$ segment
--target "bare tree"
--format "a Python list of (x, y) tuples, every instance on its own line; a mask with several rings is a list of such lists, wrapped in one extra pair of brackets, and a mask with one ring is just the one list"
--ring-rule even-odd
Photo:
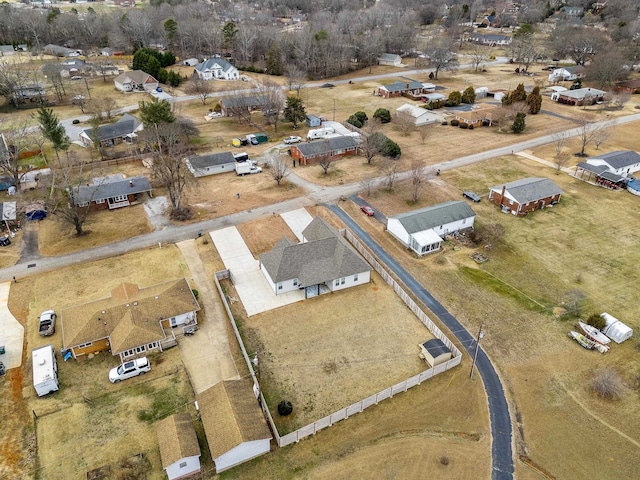
[(421, 161), (417, 160), (412, 163), (411, 168), (410, 174), (411, 188), (411, 197), (413, 203), (417, 203), (419, 199), (421, 194), (425, 188), (427, 183), (428, 175), (426, 171), (424, 163)]
[(487, 61), (490, 55), (490, 47), (479, 43), (472, 43), (469, 55), (470, 54), (476, 73), (480, 67), (483, 63)]
[(360, 185), (363, 189), (366, 195), (369, 196), (371, 195), (371, 192), (377, 182), (376, 179), (372, 178), (366, 178), (361, 181), (360, 180)]
[(454, 43), (451, 39), (444, 37), (438, 37), (428, 44), (424, 52), (428, 59), (428, 65), (432, 68), (434, 68), (434, 79), (437, 80), (440, 70), (452, 70), (457, 64), (457, 58), (454, 52)]
[(152, 152), (152, 164), (151, 168), (154, 176), (167, 188), (173, 212), (172, 216), (180, 218), (182, 215), (182, 199), (185, 188), (192, 178), (184, 161), (184, 157), (188, 149), (188, 143), (180, 123), (161, 123), (143, 131), (141, 135), (147, 150)]
[(579, 136), (578, 134), (581, 144), (581, 149), (578, 155), (583, 157), (586, 156), (585, 150), (588, 144), (591, 143), (596, 135), (597, 129), (603, 128), (594, 123), (592, 118), (587, 116), (578, 119), (579, 128), (578, 126)]
[(492, 246), (499, 243), (504, 237), (506, 231), (503, 225), (499, 223), (492, 223), (484, 226), (484, 231), (488, 246)]
[(281, 185), (282, 180), (288, 176), (290, 172), (287, 162), (279, 156), (275, 156), (270, 154), (267, 158), (266, 164), (268, 165), (271, 176), (276, 181), (278, 186)]
[(285, 99), (280, 86), (274, 82), (266, 80), (258, 88), (259, 95), (260, 95), (265, 99), (262, 109), (265, 120), (268, 124), (272, 124), (276, 133), (281, 112), (285, 103)]
[(300, 96), (300, 90), (304, 87), (305, 73), (298, 65), (292, 63), (287, 66), (286, 71), (288, 86), (289, 91), (295, 90), (297, 95)]
[(605, 367), (595, 372), (592, 378), (590, 385), (590, 390), (603, 399), (612, 400), (618, 400), (624, 395), (625, 387), (618, 373), (611, 368)]
[(21, 166), (19, 162), (20, 153), (27, 149), (28, 145), (32, 143), (30, 136), (30, 130), (28, 120), (23, 120), (10, 131), (7, 132), (4, 139), (0, 138), (0, 142), (6, 141), (6, 149), (0, 143), (0, 171), (4, 174), (12, 178), (14, 185), (19, 186), (21, 179), (27, 171), (21, 173)]
[(400, 110), (399, 112), (396, 112), (393, 123), (400, 132), (402, 136), (409, 136), (415, 128), (415, 119), (409, 114)]
[(363, 152), (363, 155), (367, 161), (367, 164), (371, 164), (374, 157), (380, 153), (384, 145), (386, 140), (384, 135), (378, 132), (380, 125), (380, 121), (376, 118), (371, 118), (366, 124), (364, 128), (366, 133), (361, 138), (360, 150)]
[(596, 150), (599, 150), (600, 145), (607, 141), (611, 135), (611, 129), (602, 127), (604, 128), (599, 128), (594, 132), (593, 141), (594, 145), (596, 146)]
[(195, 75), (191, 80), (187, 86), (185, 90), (188, 94), (195, 95), (200, 99), (203, 105), (205, 105), (207, 100), (211, 95), (214, 91), (213, 86), (211, 81), (205, 80)]
[(67, 154), (61, 157), (51, 175), (47, 177), (51, 182), (50, 188), (51, 194), (47, 204), (49, 213), (74, 227), (77, 236), (82, 236), (87, 233), (83, 228), (89, 212), (88, 206), (93, 200), (102, 181), (92, 181), (84, 171), (84, 162), (78, 161), (73, 152), (67, 152)]
[(562, 169), (566, 166), (570, 157), (568, 153), (563, 151), (567, 141), (568, 141), (569, 137), (568, 133), (565, 131), (555, 133), (552, 137), (555, 150), (554, 159), (554, 164), (556, 168), (556, 174), (559, 174)]
[(428, 127), (425, 125), (418, 127), (415, 129), (417, 130), (422, 144), (424, 144), (428, 135)]
[(333, 163), (335, 159), (335, 157), (331, 155), (326, 154), (314, 158), (313, 161), (319, 165), (323, 171), (324, 174), (327, 175), (329, 170), (332, 166)]
[(384, 176), (384, 183), (388, 191), (394, 190), (393, 189), (399, 173), (399, 163), (395, 160), (387, 158), (380, 164), (380, 169)]
[(99, 98), (94, 98), (88, 101), (86, 109), (91, 115), (98, 117), (102, 119), (111, 120), (113, 115), (113, 111), (117, 108), (117, 103), (113, 97), (97, 97)]

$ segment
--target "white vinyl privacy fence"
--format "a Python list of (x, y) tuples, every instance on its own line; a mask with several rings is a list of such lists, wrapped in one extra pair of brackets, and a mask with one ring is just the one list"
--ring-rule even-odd
[(248, 355), (225, 296), (220, 284), (220, 280), (231, 278), (229, 270), (220, 271), (215, 273), (214, 279), (233, 329), (254, 382), (260, 392), (260, 404), (269, 422), (278, 445), (282, 447), (298, 441), (351, 416), (396, 395), (460, 364), (462, 359), (462, 353), (431, 320), (377, 260), (349, 230), (341, 231), (348, 240), (373, 267), (376, 271), (394, 290), (434, 337), (439, 339), (452, 351), (452, 358), (446, 362), (423, 371), (405, 380), (350, 405), (283, 436), (278, 433), (276, 426), (261, 391), (251, 360)]

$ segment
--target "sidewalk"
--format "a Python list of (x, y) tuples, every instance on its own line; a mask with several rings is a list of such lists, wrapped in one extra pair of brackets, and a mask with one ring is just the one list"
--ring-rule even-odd
[(178, 343), (184, 364), (189, 374), (195, 392), (199, 393), (223, 380), (240, 378), (229, 347), (226, 327), (227, 317), (219, 299), (218, 293), (209, 279), (195, 246), (195, 240), (191, 239), (176, 243), (188, 266), (194, 284), (199, 293), (198, 301), (204, 312), (204, 320), (200, 320), (199, 328), (193, 336), (185, 336), (178, 339)]

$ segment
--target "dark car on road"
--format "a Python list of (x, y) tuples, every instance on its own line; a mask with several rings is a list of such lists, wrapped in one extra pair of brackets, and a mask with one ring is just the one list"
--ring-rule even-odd
[(464, 191), (463, 193), (463, 197), (468, 199), (476, 203), (480, 202), (481, 200), (480, 196), (475, 193), (476, 192), (468, 191)]

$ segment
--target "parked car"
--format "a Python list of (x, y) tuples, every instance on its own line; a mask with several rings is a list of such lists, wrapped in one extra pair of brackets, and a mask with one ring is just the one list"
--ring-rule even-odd
[(464, 191), (463, 193), (463, 197), (468, 199), (476, 203), (480, 202), (481, 200), (480, 196), (479, 196), (475, 193), (471, 191)]
[(76, 81), (77, 80), (82, 80), (83, 77), (78, 75), (74, 75), (76, 76), (72, 76), (71, 79), (72, 80)]
[(110, 370), (109, 375), (109, 379), (111, 383), (117, 383), (121, 381), (135, 376), (142, 375), (150, 371), (151, 367), (147, 357), (142, 357), (124, 363)]
[(80, 123), (80, 120), (79, 119), (75, 119), (72, 121), (72, 125), (73, 124), (75, 125)]
[(373, 209), (369, 206), (365, 205), (360, 207), (361, 211), (367, 215), (367, 216), (371, 216), (371, 217), (375, 215), (375, 213)]
[(302, 138), (299, 136), (288, 136), (283, 140), (284, 144), (292, 144), (301, 142)]
[(56, 320), (57, 316), (54, 310), (49, 310), (42, 312), (39, 318), (39, 336), (49, 336), (55, 334), (55, 328)]

